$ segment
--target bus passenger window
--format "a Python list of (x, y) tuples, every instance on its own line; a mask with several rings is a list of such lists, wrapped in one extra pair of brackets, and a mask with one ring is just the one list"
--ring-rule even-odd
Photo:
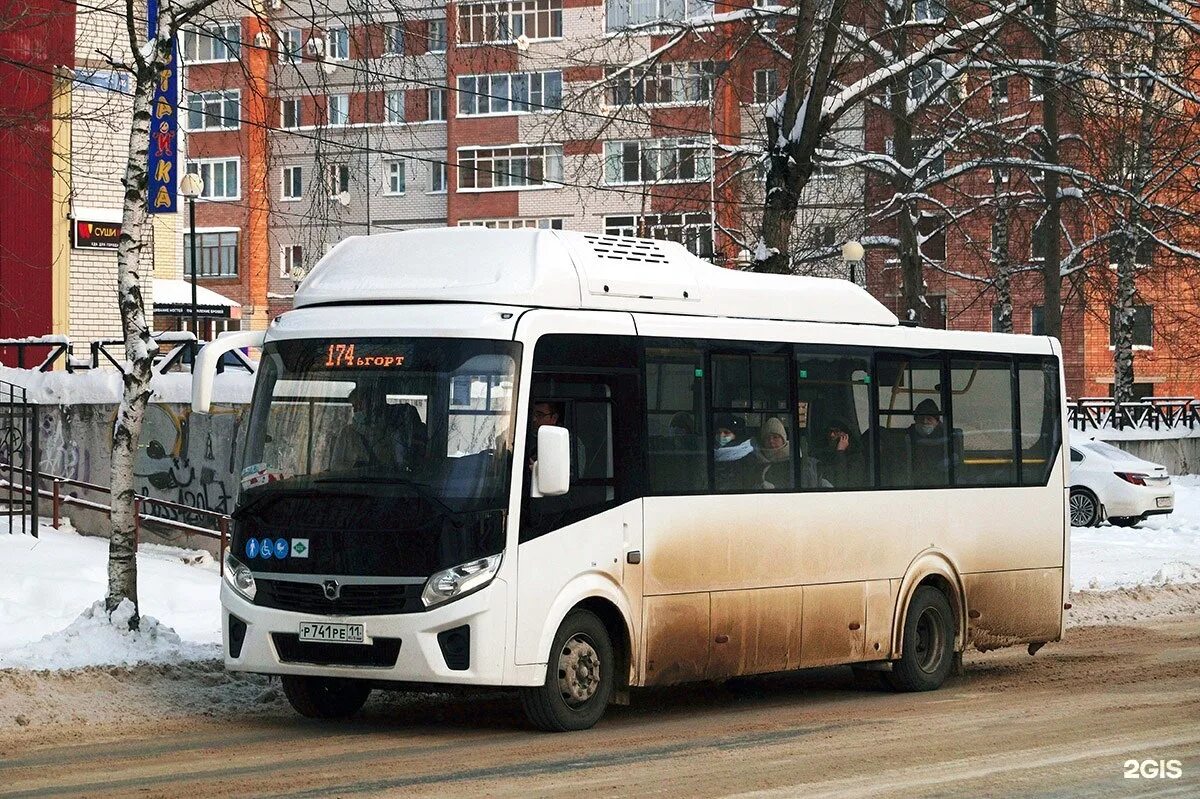
[(800, 449), (794, 442), (794, 418), (787, 410), (790, 402), (787, 356), (771, 355), (720, 354), (712, 356), (713, 379), (712, 440), (715, 491), (725, 493), (790, 490), (796, 486), (795, 463), (802, 463), (801, 485), (817, 483), (816, 473), (802, 458)]
[(883, 487), (946, 487), (949, 483), (952, 432), (947, 427), (941, 377), (941, 357), (880, 356), (877, 360), (878, 423), (876, 431), (879, 440), (880, 480)]
[(661, 347), (647, 346), (645, 359), (649, 481), (651, 492), (659, 494), (696, 492), (708, 490), (708, 454), (703, 432), (704, 408), (703, 354), (699, 349), (682, 346)]
[(954, 427), (952, 440), (954, 456), (956, 485), (992, 486), (1015, 485), (1017, 478), (1013, 424), (1012, 371), (1010, 358), (992, 357), (988, 359), (951, 359), (951, 393)]
[[(862, 489), (874, 485), (870, 433), (870, 353), (850, 351), (831, 352), (829, 347), (819, 351), (797, 351), (796, 362), (799, 415), (797, 439), (819, 477), (817, 486), (832, 490)], [(800, 487), (806, 487), (802, 466)]]
[(1020, 478), (1023, 485), (1044, 486), (1050, 477), (1050, 472), (1061, 445), (1061, 433), (1058, 396), (1059, 382), (1057, 359), (1046, 357), (1029, 360), (1023, 358), (1018, 367), (1019, 382), (1020, 430)]

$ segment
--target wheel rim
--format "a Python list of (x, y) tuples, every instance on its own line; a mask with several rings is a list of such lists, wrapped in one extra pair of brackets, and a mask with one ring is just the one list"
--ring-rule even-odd
[(1070, 512), (1071, 522), (1073, 526), (1085, 526), (1091, 523), (1095, 513), (1095, 504), (1091, 497), (1086, 494), (1081, 492), (1070, 495)]
[(558, 662), (558, 679), (560, 692), (567, 705), (571, 707), (578, 707), (588, 702), (598, 692), (601, 681), (601, 666), (599, 656), (590, 638), (583, 634), (576, 634), (567, 640), (560, 651)]
[(928, 607), (921, 612), (917, 622), (915, 654), (918, 667), (925, 673), (935, 673), (941, 665), (944, 657), (945, 629), (941, 614), (936, 608)]

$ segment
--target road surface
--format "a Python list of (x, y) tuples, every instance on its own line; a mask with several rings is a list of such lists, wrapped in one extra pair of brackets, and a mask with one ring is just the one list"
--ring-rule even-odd
[[(614, 708), (593, 731), (549, 736), (525, 728), (515, 697), (504, 693), (480, 697), (389, 697), (373, 701), (360, 719), (336, 725), (295, 718), (269, 690), (263, 699), (204, 713), (146, 708), (123, 722), (0, 726), (0, 797), (255, 796), (490, 796), (840, 797), (845, 796), (1200, 796), (1200, 615), (1181, 619), (1071, 630), (1067, 642), (1048, 646), (1034, 658), (1018, 649), (968, 657), (964, 674), (936, 693), (898, 695), (857, 687), (847, 670), (832, 669), (778, 677), (735, 687), (712, 685), (635, 694), (633, 706)], [(1129, 760), (1179, 760), (1179, 778), (1124, 778)], [(69, 694), (68, 681), (45, 688)], [(101, 672), (85, 679), (114, 680)]]

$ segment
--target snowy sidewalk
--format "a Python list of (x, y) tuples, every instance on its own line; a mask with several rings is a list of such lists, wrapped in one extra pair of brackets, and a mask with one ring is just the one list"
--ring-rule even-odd
[(106, 594), (108, 540), (41, 525), (38, 537), (0, 534), (0, 667), (63, 668), (97, 664), (130, 664), (143, 661), (164, 662), (219, 657), (221, 635), (218, 596), (219, 580), (218, 565), (207, 552), (144, 544), (138, 554), (139, 596), (143, 616), (141, 630), (135, 635), (110, 622), (102, 611), (93, 612), (93, 605)]

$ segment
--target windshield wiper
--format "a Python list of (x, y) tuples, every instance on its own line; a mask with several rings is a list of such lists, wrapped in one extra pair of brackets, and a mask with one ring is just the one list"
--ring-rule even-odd
[(456, 516), (460, 514), (451, 508), (429, 488), (422, 484), (407, 478), (396, 476), (364, 475), (362, 476), (353, 476), (323, 477), (315, 479), (316, 483), (352, 483), (387, 485), (401, 485), (412, 489), (417, 496), (439, 507), (447, 514)]

